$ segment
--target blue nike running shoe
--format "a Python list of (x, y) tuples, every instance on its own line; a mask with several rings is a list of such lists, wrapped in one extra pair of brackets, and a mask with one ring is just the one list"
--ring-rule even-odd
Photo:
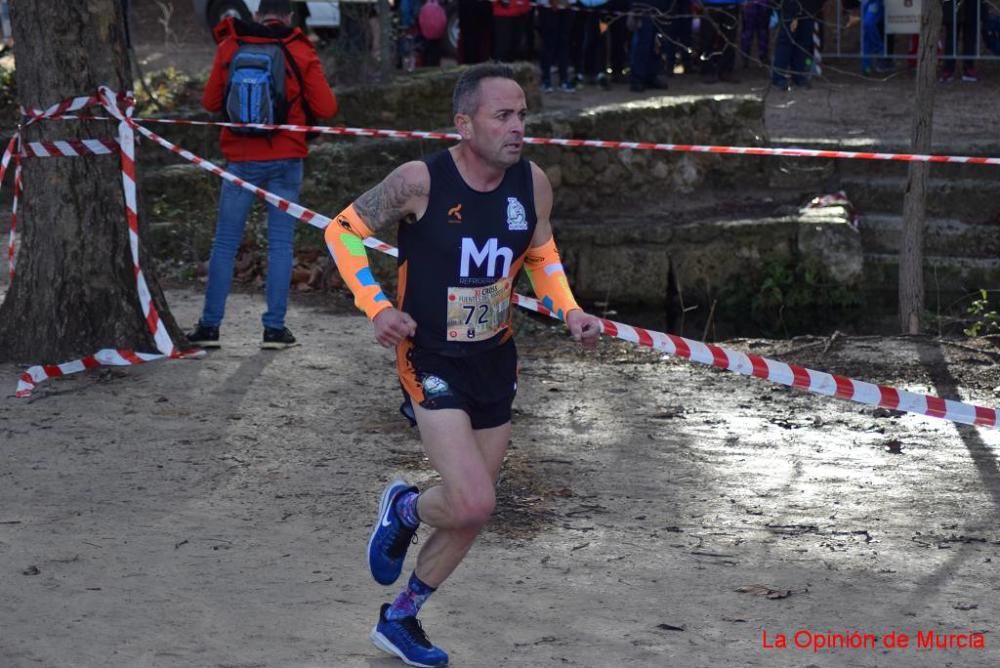
[(399, 479), (388, 484), (381, 497), (379, 515), (372, 532), (368, 545), (368, 561), (373, 578), (381, 585), (391, 585), (399, 578), (407, 550), (416, 530), (405, 525), (394, 509), (394, 504), (401, 494), (411, 491), (418, 491), (416, 487), (410, 486)]
[(371, 632), (370, 637), (376, 647), (398, 657), (406, 664), (423, 668), (432, 668), (447, 665), (449, 660), (446, 652), (430, 642), (416, 617), (406, 617), (395, 620), (388, 620), (385, 615), (390, 604), (383, 604), (378, 622)]

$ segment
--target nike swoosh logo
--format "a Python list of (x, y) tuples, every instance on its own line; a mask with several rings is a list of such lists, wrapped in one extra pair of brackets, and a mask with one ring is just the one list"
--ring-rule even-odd
[(391, 522), (389, 520), (389, 513), (391, 510), (391, 505), (383, 515), (381, 522), (381, 527), (387, 527), (391, 526)]

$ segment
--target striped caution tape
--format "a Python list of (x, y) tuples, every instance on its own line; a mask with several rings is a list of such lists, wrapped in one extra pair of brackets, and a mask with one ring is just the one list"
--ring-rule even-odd
[(61, 118), (89, 107), (102, 106), (98, 95), (72, 97), (43, 110), (34, 108), (21, 107), (21, 111), (24, 118), (24, 126), (30, 125), (41, 120)]
[(117, 154), (119, 147), (116, 140), (105, 138), (101, 139), (80, 139), (46, 142), (25, 142), (20, 153), (21, 157), (34, 158), (59, 157), (76, 157), (88, 155), (110, 155)]
[(9, 264), (9, 275), (11, 282), (13, 280), (16, 268), (16, 234), (18, 218), (18, 207), (23, 192), (22, 169), (21, 161), (19, 156), (15, 156), (14, 183), (13, 188), (11, 222), (10, 224), (8, 256)]
[[(130, 95), (118, 94), (102, 86), (97, 96), (81, 97), (65, 101), (44, 111), (25, 110), (25, 116), (33, 122), (46, 118), (58, 118), (68, 113), (90, 106), (100, 105), (119, 122), (117, 140), (82, 140), (79, 144), (54, 142), (52, 146), (59, 146), (58, 150), (89, 151), (93, 154), (108, 148), (107, 153), (116, 152), (120, 155), (122, 180), (127, 223), (129, 230), (129, 244), (140, 303), (146, 321), (159, 353), (138, 353), (127, 350), (105, 349), (79, 360), (57, 365), (35, 365), (20, 375), (15, 393), (16, 397), (28, 397), (39, 383), (49, 378), (58, 377), (100, 366), (117, 366), (137, 364), (159, 359), (198, 356), (204, 353), (198, 349), (182, 352), (177, 349), (157, 311), (140, 265), (139, 248), (138, 211), (135, 176), (134, 125), (130, 121), (134, 108), (134, 102)], [(15, 169), (14, 212), (20, 189), (20, 164), (21, 150), (14, 152)], [(14, 226), (12, 222), (9, 252), (11, 277), (14, 277)], [(27, 150), (34, 152), (40, 147), (48, 153), (49, 149), (44, 143), (36, 143), (36, 147), (26, 146)], [(8, 153), (14, 149), (8, 144)]]
[(10, 277), (13, 278), (14, 272), (16, 233), (16, 219), (20, 179), (20, 162), (17, 156), (17, 149), (20, 135), (15, 134), (9, 141), (0, 161), (0, 186), (1, 186), (12, 157), (15, 162), (15, 171), (11, 221), (7, 253), (8, 259), (8, 269)]
[[(997, 410), (850, 379), (679, 337), (602, 319), (604, 334), (697, 362), (828, 396), (973, 425), (997, 428)], [(939, 162), (958, 162), (974, 164), (1000, 164), (997, 158), (785, 149), (661, 144), (655, 143), (525, 138), (526, 143), (605, 148), (625, 148), (761, 155)], [(331, 222), (330, 218), (253, 185), (161, 137), (141, 125), (126, 112), (122, 114), (113, 103), (116, 98), (109, 89), (101, 88), (101, 97), (105, 108), (121, 123), (202, 168), (254, 193), (261, 198), (302, 221), (322, 229)], [(308, 126), (254, 126), (259, 127), (353, 135), (433, 139), (461, 139), (457, 134), (445, 133)], [(89, 368), (81, 361), (53, 367), (32, 367), (44, 371), (37, 379), (28, 371), (22, 381), (35, 384), (52, 373)], [(521, 295), (514, 295), (514, 302), (523, 308), (556, 318), (554, 314), (534, 299)], [(130, 154), (132, 172), (126, 175), (126, 158), (123, 150), (123, 173), (127, 198), (130, 191), (134, 197), (134, 156)], [(365, 239), (366, 246), (394, 256), (398, 253), (394, 247), (374, 238)], [(62, 116), (75, 109), (59, 105), (45, 112), (52, 117)], [(123, 147), (132, 145), (134, 140), (120, 129), (119, 142)], [(171, 121), (176, 124), (209, 125), (234, 125), (189, 121)]]
[(136, 365), (155, 360), (163, 359), (168, 356), (161, 354), (139, 353), (129, 350), (104, 349), (81, 359), (57, 365), (38, 365), (28, 368), (20, 377), (16, 393), (16, 397), (23, 397), (30, 396), (31, 390), (38, 384), (47, 379), (60, 377), (103, 366), (119, 366)]
[[(592, 148), (755, 156), (766, 157), (845, 159), (882, 161), (944, 163), (1000, 166), (999, 157), (835, 150), (788, 147), (763, 147), (684, 144), (606, 140), (567, 139), (563, 138), (524, 137), (524, 143), (534, 145), (549, 145), (576, 148)], [(449, 132), (320, 126), (258, 124), (149, 118), (133, 118), (139, 124), (157, 123), (155, 124), (247, 128), (331, 135), (375, 138), (420, 139), (446, 141), (459, 141), (462, 135)], [(65, 116), (61, 118), (72, 120), (112, 120), (101, 116)]]
[[(1000, 158), (994, 157), (929, 154), (846, 151), (789, 147), (783, 148), (661, 143), (650, 142), (524, 137), (524, 143), (535, 145), (550, 145), (579, 148), (621, 149), (695, 153), (804, 158), (845, 159), (885, 161), (970, 164), (1000, 166)], [(156, 123), (174, 125), (192, 125), (286, 130), (293, 132), (306, 132), (340, 136), (373, 137), (459, 141), (462, 137), (456, 133), (328, 126), (245, 124), (221, 122), (143, 118), (135, 118), (136, 123)]]
[(135, 147), (134, 124), (129, 122), (134, 109), (134, 102), (130, 96), (122, 98), (106, 87), (100, 87), (99, 92), (100, 101), (107, 111), (120, 120), (118, 142), (120, 148), (121, 168), (127, 222), (129, 230), (130, 247), (141, 308), (150, 330), (153, 334), (159, 352), (169, 356), (175, 354), (175, 347), (157, 311), (140, 265), (137, 190), (135, 175)]
[[(718, 346), (641, 328), (601, 318), (603, 334), (706, 365), (762, 379), (814, 393), (874, 406), (948, 420), (959, 423), (998, 429), (996, 409), (912, 392), (852, 379)], [(535, 299), (518, 294), (513, 301), (523, 308), (558, 319), (556, 315)]]
[[(823, 395), (972, 425), (997, 428), (997, 410), (855, 380), (713, 345), (608, 320), (601, 319), (604, 334), (696, 362)], [(243, 181), (208, 161), (198, 157), (137, 124), (137, 130), (144, 136), (201, 167), (254, 193), (259, 197), (303, 221), (324, 229), (331, 219)], [(523, 308), (558, 319), (556, 315), (535, 299), (515, 293), (513, 302)], [(374, 237), (364, 239), (365, 246), (392, 256), (399, 256), (396, 248)]]

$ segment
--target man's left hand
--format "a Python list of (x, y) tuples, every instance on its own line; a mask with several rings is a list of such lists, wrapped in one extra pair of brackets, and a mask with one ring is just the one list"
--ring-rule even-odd
[(586, 348), (595, 348), (602, 331), (602, 325), (600, 319), (581, 310), (575, 309), (569, 312), (566, 317), (566, 322), (571, 334), (575, 340), (579, 342)]

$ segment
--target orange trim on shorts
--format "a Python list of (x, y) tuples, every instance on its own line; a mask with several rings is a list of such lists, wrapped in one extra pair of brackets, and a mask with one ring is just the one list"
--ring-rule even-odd
[(404, 310), (404, 301), (407, 283), (408, 266), (405, 260), (398, 267), (397, 303), (400, 310)]
[(406, 339), (396, 348), (396, 359), (397, 373), (404, 390), (411, 398), (415, 402), (419, 404), (423, 402), (425, 397), (422, 385), (419, 380), (415, 369), (409, 359), (409, 353), (414, 347), (413, 339)]

